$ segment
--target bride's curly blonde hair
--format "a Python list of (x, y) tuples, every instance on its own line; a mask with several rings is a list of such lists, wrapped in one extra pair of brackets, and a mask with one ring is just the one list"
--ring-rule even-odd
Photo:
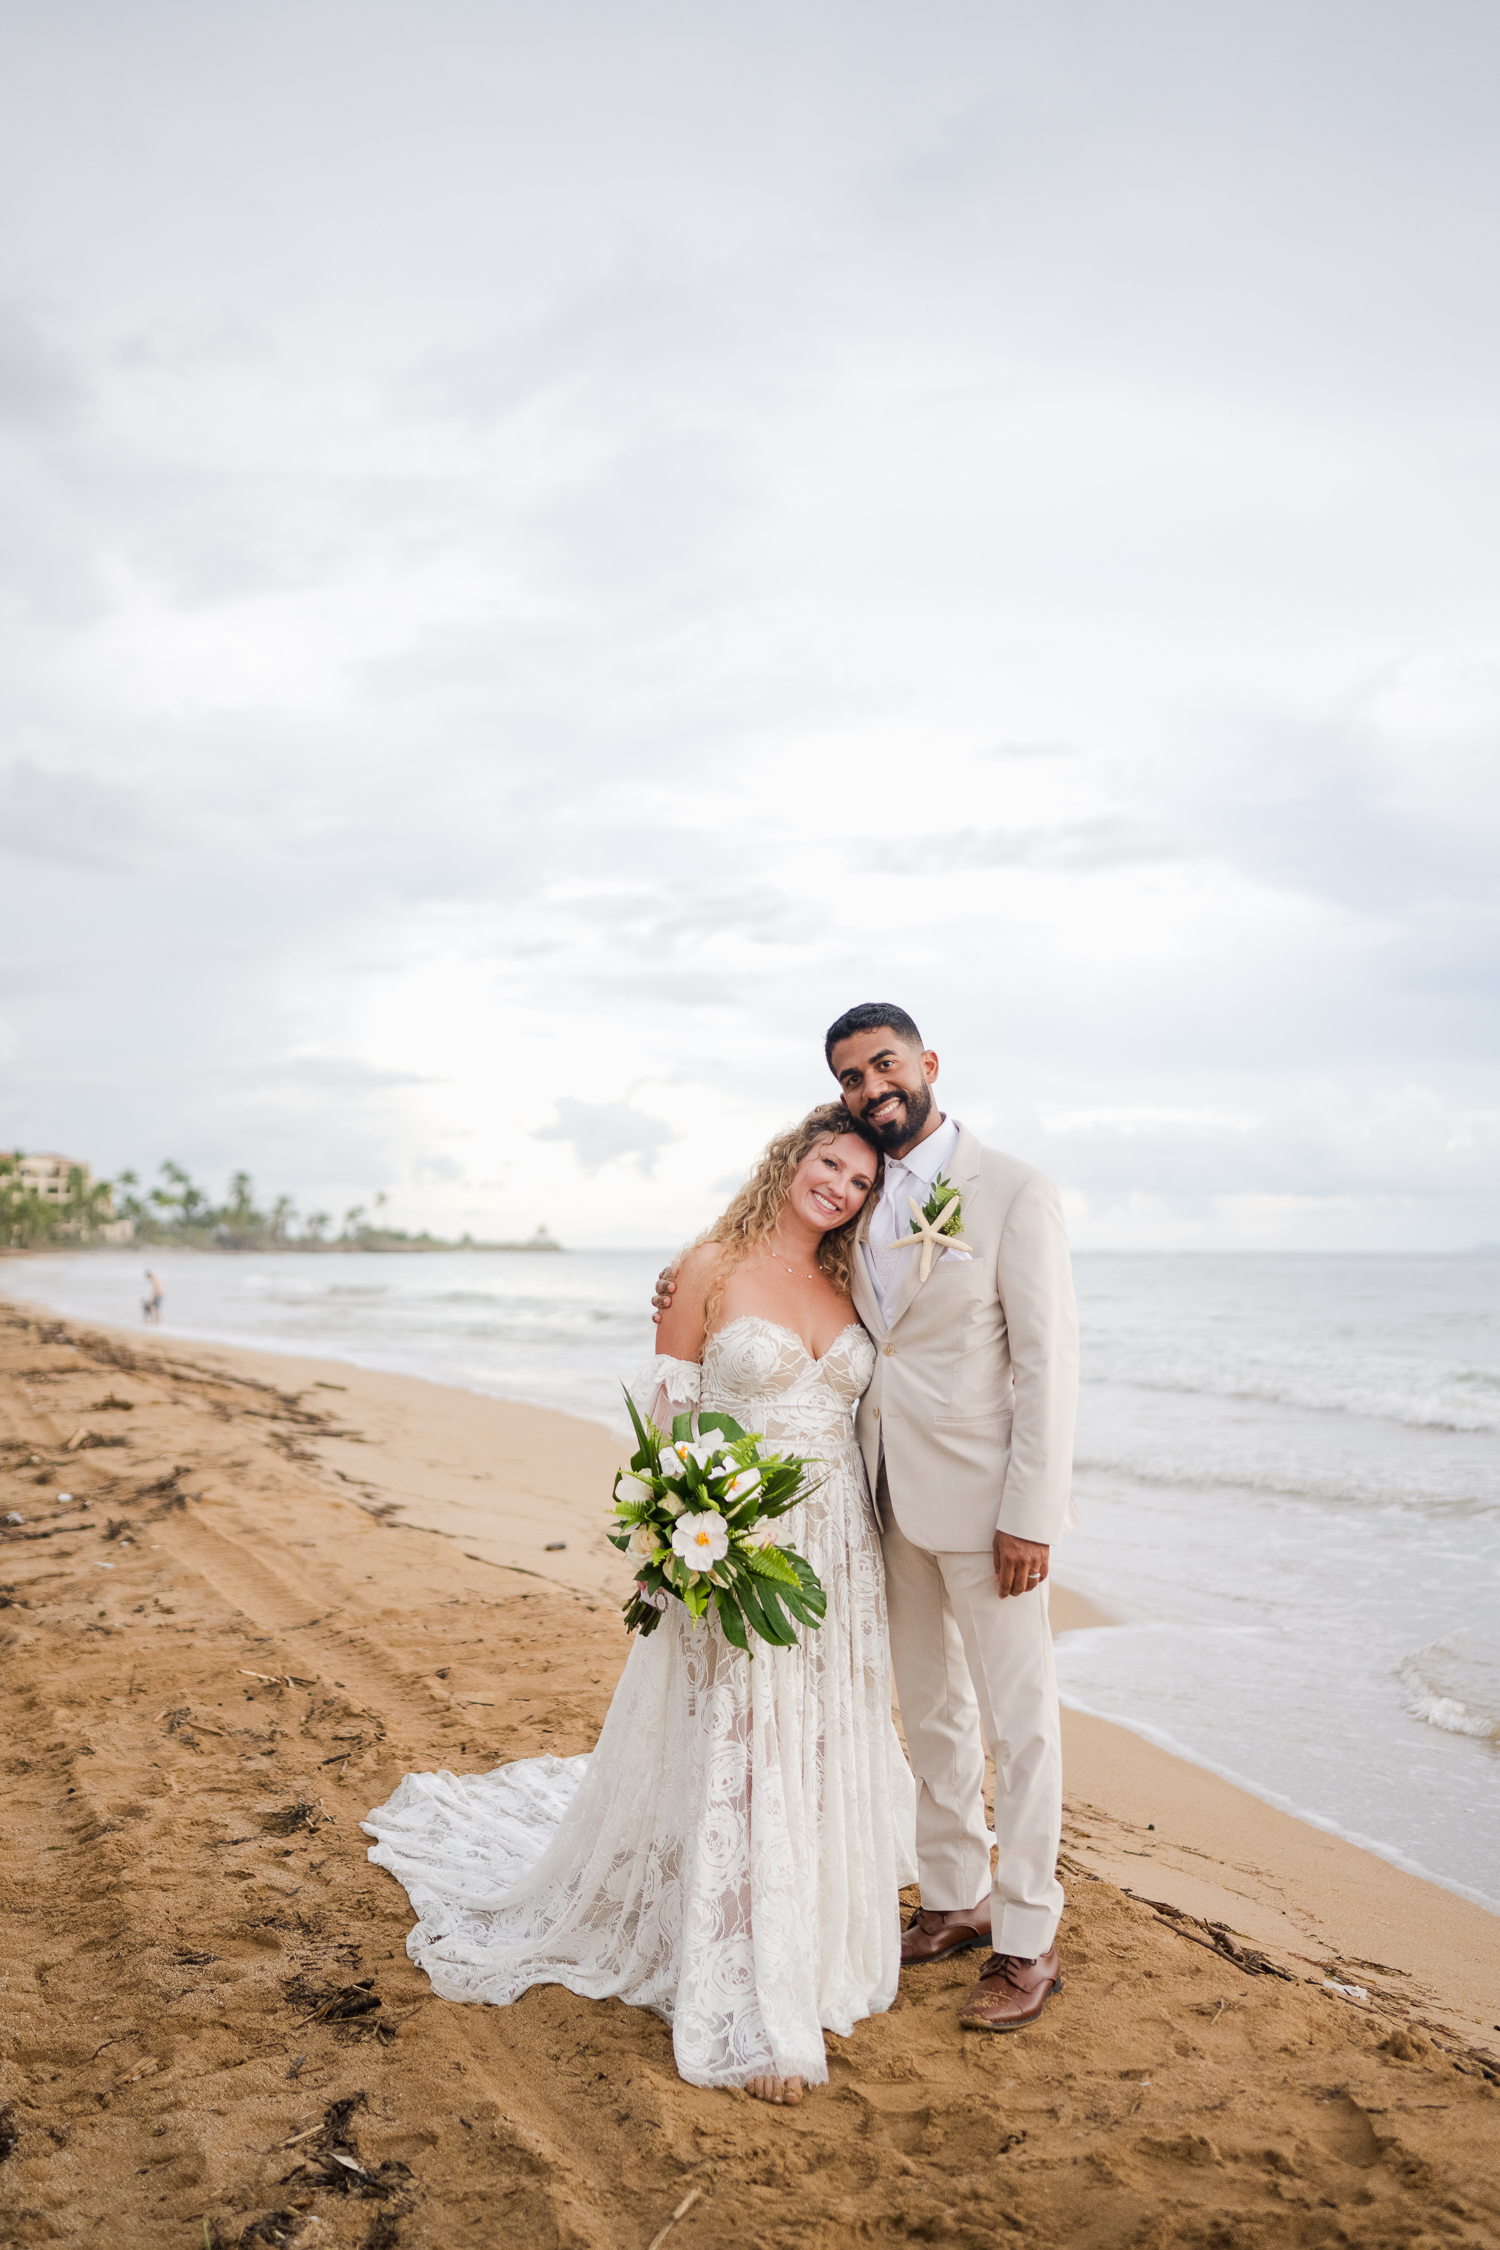
[[(751, 1174), (722, 1215), (698, 1237), (694, 1247), (714, 1242), (725, 1246), (705, 1307), (705, 1327), (711, 1328), (730, 1274), (774, 1232), (798, 1167), (812, 1150), (845, 1133), (867, 1138), (844, 1104), (833, 1102), (817, 1106), (798, 1123), (770, 1141)], [(816, 1259), (823, 1274), (843, 1296), (850, 1296), (855, 1235), (868, 1200), (852, 1218), (822, 1236)], [(870, 1198), (879, 1196), (883, 1167), (880, 1151), (868, 1142), (874, 1175)]]

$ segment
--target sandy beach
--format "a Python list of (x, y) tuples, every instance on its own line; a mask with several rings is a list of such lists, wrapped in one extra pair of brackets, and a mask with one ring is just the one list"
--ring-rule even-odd
[[(596, 2250), (939, 2241), (963, 2245), (1494, 2244), (1500, 2227), (1500, 1920), (1105, 1724), (1067, 1715), (1065, 1991), (1034, 2031), (1004, 2041), (958, 2031), (953, 2010), (973, 1958), (908, 1977), (892, 2012), (830, 2042), (831, 2082), (792, 2112), (682, 2085), (657, 2018), (542, 1988), (504, 2012), (440, 2003), (405, 1958), (406, 1897), (367, 1862), (358, 1820), (410, 1768), (483, 1769), (512, 1757), (589, 1749), (624, 1658), (620, 1560), (603, 1540), (604, 1502), (619, 1450), (603, 1427), (398, 1376), (80, 1327), (0, 1303), (0, 1504), (3, 1683), (8, 1803), (0, 2102), (0, 2242), (168, 2246), (533, 2244)], [(1087, 1631), (1093, 1612), (1058, 1589), (1055, 1628)]]

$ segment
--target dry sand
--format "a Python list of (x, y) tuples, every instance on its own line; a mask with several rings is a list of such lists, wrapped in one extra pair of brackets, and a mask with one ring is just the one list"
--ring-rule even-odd
[[(1034, 2030), (1003, 2041), (957, 2030), (953, 2008), (977, 1957), (910, 1975), (892, 2012), (830, 2043), (832, 2082), (791, 2112), (680, 2084), (666, 2026), (647, 2014), (540, 1988), (506, 2011), (441, 2004), (405, 1958), (405, 1894), (366, 1863), (358, 1819), (411, 1767), (481, 1769), (513, 1756), (590, 1747), (626, 1651), (600, 1515), (617, 1448), (592, 1425), (344, 1367), (124, 1338), (0, 1309), (0, 1507), (26, 1519), (0, 1528), (7, 1792), (0, 2107), (0, 2242), (120, 2245), (539, 2246), (680, 2250), (928, 2242), (962, 2245), (1492, 2245), (1500, 2240), (1500, 1921), (1097, 1722), (1070, 1719), (1064, 1993)], [(1089, 1619), (1058, 1596), (1058, 1624)]]

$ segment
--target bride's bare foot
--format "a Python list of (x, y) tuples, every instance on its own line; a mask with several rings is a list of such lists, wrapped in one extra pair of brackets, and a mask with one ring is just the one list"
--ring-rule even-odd
[(803, 2099), (803, 2083), (799, 2076), (784, 2079), (764, 2074), (747, 2081), (744, 2090), (756, 2099), (776, 2104), (795, 2105)]

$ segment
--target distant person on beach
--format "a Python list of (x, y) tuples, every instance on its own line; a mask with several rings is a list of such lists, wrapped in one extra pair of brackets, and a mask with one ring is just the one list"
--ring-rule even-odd
[(142, 1301), (143, 1317), (148, 1324), (159, 1325), (164, 1297), (162, 1285), (158, 1278), (148, 1269), (145, 1274), (147, 1293)]

